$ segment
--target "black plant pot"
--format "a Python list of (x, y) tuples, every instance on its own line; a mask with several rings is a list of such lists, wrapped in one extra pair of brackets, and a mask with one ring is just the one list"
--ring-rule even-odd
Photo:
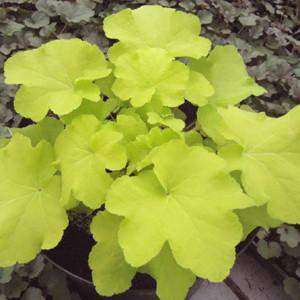
[[(77, 227), (73, 226), (69, 226), (65, 231), (64, 235), (62, 240), (56, 248), (43, 253), (46, 260), (64, 273), (70, 278), (76, 290), (84, 300), (98, 300), (102, 299), (121, 300), (156, 300), (157, 298), (155, 294), (155, 281), (150, 276), (142, 274), (137, 274), (132, 283), (132, 288), (126, 292), (122, 294), (108, 298), (99, 296), (96, 292), (93, 283), (92, 284), (91, 272), (88, 266), (88, 256), (92, 247), (94, 244), (92, 237), (82, 231)], [(237, 257), (246, 250), (252, 242), (256, 235), (257, 229), (248, 236), (247, 240), (237, 246)], [(200, 285), (202, 279), (198, 279), (194, 286), (191, 289), (187, 298), (188, 299), (196, 292)]]

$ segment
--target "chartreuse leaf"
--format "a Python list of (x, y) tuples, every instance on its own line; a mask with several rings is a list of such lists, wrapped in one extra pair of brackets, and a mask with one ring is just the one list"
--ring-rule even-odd
[(149, 112), (148, 114), (147, 112), (148, 118), (148, 123), (153, 125), (158, 124), (160, 124), (170, 128), (175, 131), (182, 131), (185, 126), (185, 122), (184, 121), (180, 119), (176, 119), (173, 114), (172, 114), (165, 116), (160, 116), (158, 113), (154, 112)]
[(174, 259), (168, 245), (164, 246), (160, 254), (143, 267), (139, 269), (130, 266), (126, 261), (122, 250), (119, 245), (117, 235), (122, 218), (111, 214), (105, 211), (99, 213), (93, 220), (91, 227), (92, 234), (97, 243), (93, 248), (89, 257), (89, 265), (92, 270), (93, 281), (99, 294), (106, 296), (111, 296), (125, 291), (130, 288), (132, 280), (136, 272), (147, 273), (157, 280), (157, 294), (161, 300), (180, 300), (184, 299), (190, 286), (194, 283), (195, 277), (191, 271), (181, 268)]
[(277, 219), (289, 223), (300, 223), (300, 179), (298, 175), (300, 171), (300, 107), (296, 107), (283, 117), (277, 118), (270, 118), (263, 114), (259, 114), (242, 110), (235, 107), (230, 107), (226, 109), (219, 107), (218, 112), (220, 123), (215, 123), (210, 125), (213, 129), (221, 134), (227, 139), (236, 142), (238, 146), (226, 145), (223, 147), (231, 147), (231, 149), (220, 150), (220, 154), (236, 169), (240, 169), (242, 172), (241, 180), (246, 192), (260, 205), (267, 203), (268, 212), (272, 218)]
[(125, 142), (129, 142), (135, 140), (137, 136), (142, 135), (148, 133), (148, 129), (146, 125), (137, 113), (131, 112), (125, 112), (123, 113), (118, 115), (115, 123), (113, 123), (116, 130), (122, 133), (124, 138)]
[(132, 280), (136, 272), (136, 268), (132, 267), (125, 261), (123, 253), (118, 243), (117, 235), (120, 223), (123, 218), (110, 214), (107, 211), (98, 213), (94, 218), (90, 228), (94, 238), (97, 243), (93, 248), (89, 256), (89, 265), (92, 270), (93, 281), (99, 294), (106, 296), (111, 296), (125, 291), (130, 288)]
[[(203, 74), (207, 80), (211, 83), (214, 89), (214, 93), (207, 98), (208, 102), (212, 104), (223, 106), (230, 104), (236, 104), (252, 95), (258, 96), (266, 92), (266, 90), (260, 86), (248, 75), (247, 70), (242, 58), (235, 47), (231, 45), (224, 46), (216, 46), (211, 52), (207, 58), (202, 58), (198, 60), (193, 60), (188, 64), (192, 70)], [(191, 90), (195, 92), (195, 89)]]
[(262, 205), (264, 206), (256, 207), (251, 207), (239, 210), (236, 211), (237, 214), (243, 226), (244, 236), (244, 240), (255, 228), (259, 227), (262, 227), (267, 230), (271, 228), (277, 227), (281, 225), (283, 223), (282, 222), (273, 218), (268, 214), (266, 205)]
[(63, 129), (64, 127), (63, 123), (59, 120), (53, 118), (47, 117), (43, 119), (43, 120), (36, 124), (31, 125), (21, 128), (12, 128), (13, 135), (14, 134), (18, 132), (25, 136), (29, 137), (33, 146), (37, 145), (40, 141), (44, 140), (48, 142), (53, 145), (54, 145), (55, 141), (57, 137)]
[(235, 180), (224, 172), (226, 164), (221, 158), (199, 146), (195, 147), (189, 147), (179, 140), (173, 140), (157, 149), (152, 157), (152, 161), (154, 165), (153, 171), (143, 171), (136, 176), (124, 176), (116, 180), (111, 187), (107, 195), (106, 207), (109, 212), (126, 217), (120, 226), (118, 237), (126, 259), (130, 264), (137, 267), (146, 264), (160, 252), (164, 244), (168, 241), (176, 261), (182, 267), (190, 269), (198, 276), (214, 281), (221, 281), (227, 276), (235, 258), (235, 247), (242, 238), (242, 227), (232, 210), (247, 207), (253, 204), (253, 201), (243, 194)]
[(135, 108), (133, 107), (129, 109), (133, 109), (136, 113), (138, 113), (143, 120), (147, 123), (148, 121), (148, 115), (149, 111), (151, 113), (153, 112), (165, 117), (165, 116), (169, 116), (174, 113), (171, 111), (173, 110), (177, 107), (172, 108), (172, 109), (166, 106), (164, 106), (158, 98), (154, 97), (150, 103), (148, 103), (141, 107)]
[(49, 249), (55, 247), (61, 239), (64, 230), (68, 223), (66, 212), (59, 204), (61, 189), (60, 177), (55, 175), (56, 169), (53, 163), (55, 159), (53, 150), (49, 143), (42, 141), (35, 147), (32, 147), (30, 139), (16, 132), (8, 145), (0, 150), (0, 264), (1, 267), (7, 267), (19, 263), (25, 263), (31, 260), (39, 253), (41, 249)]
[(103, 121), (109, 116), (109, 114), (115, 110), (119, 104), (120, 100), (115, 97), (111, 97), (105, 101), (101, 100), (97, 102), (95, 102), (87, 100), (83, 100), (82, 105), (81, 103), (80, 107), (68, 114), (61, 117), (64, 123), (68, 124), (72, 122), (73, 119), (84, 114), (94, 115), (98, 120)]
[(193, 71), (190, 71), (190, 74), (185, 93), (185, 98), (189, 100), (192, 103), (199, 106), (203, 106), (208, 103), (208, 98), (212, 96), (214, 93), (214, 89), (210, 82), (204, 77), (201, 73)]
[(60, 163), (62, 176), (62, 204), (67, 205), (72, 192), (75, 198), (81, 201), (90, 208), (98, 208), (104, 201), (104, 197), (108, 188), (112, 182), (112, 179), (105, 169), (114, 170), (119, 170), (125, 167), (127, 159), (124, 147), (119, 143), (122, 139), (122, 134), (110, 128), (105, 126), (93, 115), (82, 115), (72, 121), (59, 136), (56, 141), (55, 147), (58, 159)]
[(198, 146), (202, 144), (203, 143), (203, 139), (200, 133), (199, 133), (195, 130), (189, 130), (191, 131), (184, 132), (184, 138), (187, 145), (192, 146)]
[(184, 102), (184, 97), (185, 87), (189, 77), (189, 69), (182, 63), (173, 59), (165, 50), (157, 48), (149, 48), (147, 49), (142, 49), (122, 55), (116, 62), (114, 72), (116, 79), (112, 87), (112, 91), (122, 100), (130, 100), (133, 107), (140, 107), (149, 102), (154, 98), (158, 99), (163, 105), (173, 107), (177, 106)]
[(150, 275), (156, 279), (157, 284), (157, 288), (156, 293), (161, 300), (181, 300), (185, 299), (189, 289), (194, 283), (196, 278), (194, 274), (189, 270), (183, 268), (178, 265), (175, 260), (169, 245), (166, 244), (162, 249), (159, 255), (154, 258), (147, 264), (143, 267), (139, 269), (139, 272), (146, 273)]
[(49, 109), (59, 115), (64, 115), (69, 113), (80, 106), (83, 98), (96, 102), (100, 100), (100, 91), (98, 86), (93, 83), (94, 80), (107, 76), (110, 72), (106, 62), (104, 56), (97, 46), (88, 43), (78, 39), (60, 40), (52, 41), (43, 45), (38, 49), (19, 52), (7, 60), (4, 68), (6, 84), (23, 84), (16, 95), (15, 102), (15, 107), (17, 111), (24, 116), (37, 121), (41, 120), (47, 113)]
[(203, 131), (204, 131), (207, 136), (214, 140), (214, 142), (220, 145), (226, 144), (227, 141), (224, 137), (217, 129), (222, 127), (223, 126), (224, 126), (221, 116), (217, 113), (217, 107), (209, 104), (203, 107), (199, 108), (197, 114), (197, 118), (199, 125)]
[(163, 144), (168, 142), (173, 139), (179, 139), (181, 138), (180, 134), (170, 129), (166, 128), (167, 129), (162, 129), (158, 127), (153, 127), (148, 134), (141, 135), (137, 136), (135, 140), (131, 142), (126, 145), (129, 164), (128, 169), (128, 173), (130, 173), (135, 169), (140, 170), (147, 165), (151, 164), (150, 156), (149, 155), (152, 150), (157, 147)]
[(117, 53), (124, 53), (124, 49), (132, 49), (149, 47), (154, 48), (161, 48), (166, 50), (172, 57), (188, 57), (199, 58), (208, 54), (212, 43), (207, 39), (199, 36), (201, 28), (200, 21), (197, 16), (172, 9), (159, 6), (144, 6), (134, 10), (126, 9), (105, 18), (104, 23), (104, 29), (105, 33), (108, 38), (117, 39), (121, 41), (121, 46), (117, 46)]
[[(115, 77), (112, 71), (108, 76), (102, 78), (95, 81), (95, 85), (96, 84), (99, 86), (101, 93), (108, 97), (116, 97), (114, 93), (112, 92), (111, 88), (115, 80)], [(111, 62), (108, 62), (108, 67), (113, 70), (114, 66)]]

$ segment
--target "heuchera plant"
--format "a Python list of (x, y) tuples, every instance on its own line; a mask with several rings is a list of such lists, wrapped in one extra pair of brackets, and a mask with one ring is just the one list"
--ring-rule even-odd
[[(164, 300), (182, 300), (198, 276), (215, 282), (225, 280), (235, 260), (235, 248), (256, 226), (273, 227), (283, 222), (300, 224), (300, 108), (296, 107), (285, 116), (275, 119), (238, 105), (250, 95), (259, 96), (266, 91), (248, 75), (242, 59), (236, 48), (230, 45), (217, 46), (211, 51), (211, 41), (200, 36), (200, 21), (196, 16), (172, 9), (155, 6), (144, 6), (135, 10), (127, 9), (105, 18), (104, 29), (107, 37), (118, 41), (108, 50), (108, 61), (96, 46), (77, 39), (51, 41), (37, 49), (20, 52), (8, 59), (5, 65), (5, 83), (20, 85), (14, 101), (16, 111), (37, 123), (24, 128), (12, 129), (12, 139), (1, 141), (0, 161), (0, 267), (31, 261), (42, 249), (50, 249), (58, 244), (68, 223), (67, 211), (80, 203), (94, 210), (106, 206), (93, 219), (90, 229), (96, 243), (88, 259), (98, 294), (108, 296), (123, 292), (129, 288), (136, 272), (149, 273), (157, 282), (157, 295)], [(196, 126), (186, 126), (183, 112), (179, 109), (184, 102), (198, 107)], [(49, 111), (57, 117), (47, 117)]]

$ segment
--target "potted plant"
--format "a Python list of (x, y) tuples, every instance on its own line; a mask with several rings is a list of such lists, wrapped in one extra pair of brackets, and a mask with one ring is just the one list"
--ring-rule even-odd
[[(104, 30), (107, 37), (118, 41), (108, 50), (108, 60), (96, 46), (77, 39), (51, 41), (37, 49), (18, 52), (5, 62), (5, 80), (7, 84), (20, 84), (14, 103), (16, 111), (36, 123), (23, 128), (12, 128), (12, 138), (1, 141), (0, 158), (0, 267), (31, 261), (41, 250), (52, 249), (58, 245), (65, 230), (70, 232), (74, 219), (68, 227), (68, 212), (84, 208), (93, 217), (90, 228), (94, 241), (88, 261), (95, 287), (100, 295), (109, 296), (121, 293), (130, 288), (132, 280), (137, 272), (151, 275), (157, 282), (157, 294), (160, 299), (184, 299), (197, 276), (216, 282), (225, 280), (235, 260), (235, 248), (256, 226), (275, 227), (282, 223), (300, 223), (300, 108), (296, 107), (285, 116), (275, 119), (238, 104), (250, 95), (259, 96), (266, 91), (248, 75), (242, 59), (234, 46), (217, 46), (211, 50), (211, 42), (200, 35), (200, 21), (196, 16), (160, 6), (144, 6), (134, 10), (126, 9), (104, 19)], [(82, 253), (76, 253), (75, 263)]]

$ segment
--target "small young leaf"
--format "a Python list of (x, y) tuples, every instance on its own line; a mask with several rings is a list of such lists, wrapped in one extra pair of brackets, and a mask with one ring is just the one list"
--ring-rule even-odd
[(142, 135), (148, 133), (148, 129), (146, 125), (137, 113), (129, 113), (124, 112), (124, 113), (118, 115), (117, 118), (116, 122), (114, 124), (114, 128), (118, 131), (122, 133), (124, 138), (125, 142), (129, 142), (135, 140), (137, 136)]
[(170, 128), (171, 129), (178, 132), (181, 132), (185, 126), (185, 124), (182, 120), (174, 118), (173, 114), (163, 117), (158, 114), (154, 112), (149, 112), (148, 114), (147, 112), (148, 118), (148, 123), (153, 125), (158, 124), (160, 124)]
[(142, 135), (137, 136), (135, 140), (131, 142), (126, 145), (128, 158), (130, 164), (128, 168), (128, 175), (135, 169), (140, 170), (152, 163), (150, 158), (150, 154), (152, 150), (161, 145), (168, 142), (173, 139), (179, 139), (181, 138), (180, 134), (170, 129), (163, 129), (155, 127), (150, 130), (148, 134)]
[(188, 68), (182, 63), (173, 59), (165, 50), (156, 48), (150, 48), (146, 49), (140, 49), (136, 51), (122, 55), (115, 63), (114, 75), (117, 78), (112, 87), (114, 94), (123, 100), (130, 100), (133, 107), (140, 107), (147, 103), (151, 102), (152, 98), (156, 98), (166, 106), (174, 107), (184, 102), (184, 93), (186, 84), (188, 80), (189, 72)]

